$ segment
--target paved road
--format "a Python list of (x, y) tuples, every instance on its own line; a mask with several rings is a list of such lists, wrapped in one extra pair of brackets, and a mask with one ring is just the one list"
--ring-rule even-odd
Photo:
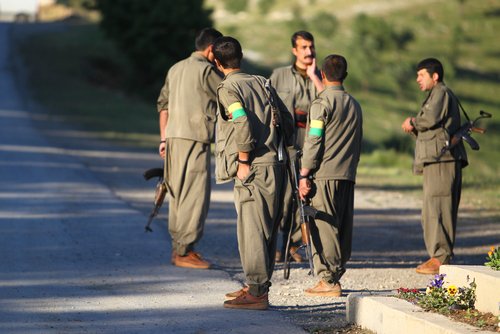
[[(165, 229), (155, 224), (156, 233), (146, 234), (143, 229), (151, 199), (153, 186), (140, 178), (143, 169), (159, 166), (156, 154), (121, 150), (96, 143), (84, 132), (65, 130), (57, 120), (39, 112), (20, 94), (9, 58), (8, 24), (0, 24), (0, 294), (0, 333), (286, 333), (304, 333), (276, 310), (249, 312), (222, 309), (223, 294), (240, 286), (229, 276), (232, 266), (218, 270), (199, 271), (177, 268), (167, 264), (170, 248)], [(225, 225), (226, 252), (235, 254), (230, 262), (237, 263), (234, 236), (234, 214), (227, 202), (215, 202), (211, 220), (220, 218), (219, 224)], [(128, 197), (145, 198), (131, 203), (121, 193), (129, 193)], [(209, 232), (205, 244), (206, 249), (212, 237)], [(227, 194), (227, 189), (221, 189), (220, 194)], [(120, 179), (120, 187), (115, 186)]]

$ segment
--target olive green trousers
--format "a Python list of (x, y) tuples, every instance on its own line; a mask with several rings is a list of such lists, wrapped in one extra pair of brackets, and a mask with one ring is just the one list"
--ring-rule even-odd
[(433, 163), (424, 165), (423, 172), (423, 204), (421, 221), (423, 230), (423, 235), (427, 251), (430, 257), (437, 258), (442, 264), (448, 264), (453, 255), (453, 247), (454, 247), (458, 213), (458, 209), (461, 195), (462, 175), (461, 166), (460, 162), (451, 161), (449, 162)]
[(354, 182), (346, 180), (315, 180), (315, 193), (311, 200), (311, 205), (318, 210), (316, 217), (311, 222), (310, 227), (313, 244), (313, 262), (316, 275), (327, 281), (338, 281), (343, 273), (343, 268), (351, 256), (352, 241), (354, 199)]
[(284, 182), (285, 174), (283, 165), (266, 166), (253, 165), (250, 173), (243, 181), (235, 177), (234, 191), (235, 205), (237, 213), (237, 238), (241, 262), (250, 294), (258, 296), (268, 292), (275, 263), (275, 258), (277, 234), (282, 214)]
[(182, 256), (194, 249), (194, 245), (202, 237), (205, 221), (209, 207), (211, 186), (210, 181), (210, 144), (175, 138), (168, 138), (166, 144), (167, 152), (166, 156), (167, 180), (172, 191), (169, 197), (168, 229), (172, 239), (172, 249)]

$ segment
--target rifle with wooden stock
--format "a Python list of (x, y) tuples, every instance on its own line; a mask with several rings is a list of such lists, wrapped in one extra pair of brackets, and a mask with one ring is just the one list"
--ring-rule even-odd
[(462, 140), (469, 144), (472, 150), (479, 150), (480, 147), (477, 141), (471, 136), (471, 132), (483, 134), (486, 132), (486, 129), (476, 127), (476, 123), (481, 119), (486, 118), (490, 118), (493, 116), (491, 114), (481, 110), (480, 114), (477, 118), (472, 121), (470, 120), (460, 104), (460, 106), (466, 116), (467, 120), (451, 137), (449, 141), (447, 141), (446, 145), (441, 149), (440, 154), (436, 157), (436, 161), (440, 160), (446, 152), (450, 150), (461, 142)]
[(289, 227), (287, 242), (285, 250), (284, 263), (284, 278), (288, 280), (290, 273), (290, 262), (292, 257), (295, 253), (290, 253), (293, 228), (293, 221), (296, 209), (299, 210), (301, 233), (302, 237), (302, 244), (294, 251), (297, 252), (301, 249), (304, 249), (308, 260), (310, 270), (309, 274), (314, 276), (314, 266), (312, 258), (312, 243), (309, 218), (315, 218), (317, 214), (317, 210), (313, 206), (308, 205), (306, 201), (301, 200), (299, 192), (298, 173), (295, 161), (300, 158), (302, 152), (297, 150), (296, 159), (292, 159), (287, 155), (288, 160), (287, 165), (289, 180), (292, 186), (293, 196)]
[(143, 176), (146, 181), (150, 180), (151, 178), (158, 177), (158, 181), (155, 190), (154, 202), (154, 206), (149, 216), (147, 224), (145, 226), (145, 232), (151, 232), (153, 231), (150, 226), (153, 220), (158, 214), (161, 207), (163, 203), (168, 190), (167, 184), (164, 180), (164, 170), (161, 168), (152, 168), (147, 170), (143, 174)]

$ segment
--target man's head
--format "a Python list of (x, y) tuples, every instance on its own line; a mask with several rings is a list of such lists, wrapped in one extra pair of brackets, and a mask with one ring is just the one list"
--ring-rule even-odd
[(433, 88), (438, 82), (442, 82), (444, 77), (444, 70), (442, 65), (440, 61), (434, 58), (428, 58), (419, 62), (417, 66), (417, 78), (416, 80), (420, 87), (421, 91), (427, 91)]
[(323, 62), (322, 69), (322, 76), (329, 82), (338, 82), (342, 83), (347, 76), (347, 61), (343, 56), (334, 54), (326, 57)]
[(315, 57), (316, 56), (314, 42), (314, 38), (312, 34), (306, 31), (298, 31), (293, 34), (291, 38), (292, 48), (292, 52), (296, 58), (295, 65), (300, 68), (304, 69), (308, 66), (312, 64)]
[(213, 62), (213, 55), (211, 50), (212, 46), (216, 39), (223, 36), (220, 32), (215, 29), (211, 28), (203, 28), (197, 35), (195, 41), (195, 45), (196, 51), (204, 53), (204, 55), (209, 61)]
[(203, 28), (197, 35), (195, 41), (195, 47), (197, 51), (203, 51), (208, 47), (214, 43), (216, 39), (223, 36), (220, 32), (215, 29), (211, 28)]
[(225, 69), (239, 69), (241, 64), (242, 56), (243, 58), (242, 49), (240, 43), (234, 38), (229, 36), (225, 36), (219, 38), (214, 42), (212, 50), (215, 58), (216, 64), (223, 67)]

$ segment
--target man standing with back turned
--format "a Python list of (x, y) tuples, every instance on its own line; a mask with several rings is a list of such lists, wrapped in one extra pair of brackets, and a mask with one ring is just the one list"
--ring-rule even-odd
[(460, 113), (458, 100), (454, 94), (443, 82), (444, 70), (438, 59), (430, 58), (421, 61), (417, 66), (417, 81), (421, 91), (429, 91), (428, 95), (416, 117), (409, 117), (403, 122), (402, 127), (405, 132), (416, 134), (416, 142), (414, 168), (415, 174), (423, 174), (423, 204), (421, 220), (426, 248), (430, 259), (417, 267), (416, 272), (422, 274), (438, 274), (440, 265), (449, 263), (453, 255), (453, 250), (459, 203), (461, 194), (462, 170), (468, 163), (465, 148), (462, 141), (446, 153), (437, 161), (437, 156), (450, 138), (461, 126)]
[[(296, 154), (297, 150), (302, 150), (305, 136), (307, 118), (307, 114), (312, 102), (323, 89), (323, 85), (320, 73), (316, 66), (316, 54), (313, 35), (306, 31), (296, 31), (291, 38), (292, 50), (295, 60), (293, 64), (275, 69), (270, 77), (271, 82), (273, 86), (289, 111), (293, 116), (295, 123), (294, 139), (293, 146), (289, 147), (290, 158), (296, 160), (296, 166), (299, 166)], [(297, 218), (298, 214), (298, 210), (292, 213), (292, 199), (293, 193), (292, 186), (288, 181), (285, 196), (283, 219), (281, 223), (283, 238), (281, 250), (277, 252), (276, 260), (282, 262), (290, 228), (292, 229), (291, 244), (290, 252), (296, 262), (300, 262), (301, 258), (300, 254), (296, 253), (297, 245), (300, 241), (301, 237), (300, 225)]]
[[(237, 238), (240, 257), (247, 284), (242, 290), (226, 294), (225, 308), (248, 309), (257, 309), (262, 310), (268, 308), (268, 294), (275, 262), (277, 228), (282, 215), (283, 195), (285, 177), (284, 168), (284, 161), (280, 161), (279, 151), (285, 149), (284, 145), (280, 145), (281, 139), (289, 138), (293, 132), (291, 116), (284, 106), (278, 109), (272, 108), (270, 96), (274, 96), (273, 100), (278, 107), (283, 104), (272, 87), (266, 85), (266, 79), (260, 76), (249, 75), (240, 71), (242, 52), (240, 43), (232, 37), (226, 36), (217, 40), (214, 44), (215, 63), (225, 76), (218, 89), (219, 113), (216, 134), (217, 140), (216, 181), (220, 183), (234, 181), (234, 196), (237, 215)], [(279, 131), (283, 128), (284, 134)]]
[(166, 181), (170, 185), (168, 226), (172, 241), (172, 264), (181, 267), (200, 269), (208, 269), (211, 265), (201, 258), (200, 254), (194, 251), (194, 245), (202, 237), (205, 220), (208, 212), (210, 197), (210, 144), (213, 139), (216, 114), (216, 89), (222, 78), (217, 72), (212, 63), (213, 59), (212, 46), (214, 41), (223, 34), (213, 28), (205, 28), (197, 36), (195, 42), (196, 51), (189, 57), (177, 63), (168, 70), (165, 82), (158, 99), (157, 106), (159, 114), (160, 139), (159, 154), (165, 159)]
[[(319, 211), (311, 224), (314, 268), (321, 281), (315, 286), (304, 291), (306, 295), (336, 297), (341, 296), (340, 279), (345, 271), (345, 265), (351, 255), (355, 179), (361, 151), (362, 135), (362, 111), (358, 102), (344, 90), (343, 82), (347, 75), (347, 61), (342, 55), (329, 55), (323, 62), (321, 74), (325, 88), (311, 106), (309, 114), (308, 130), (306, 135), (299, 179), (299, 191), (302, 198), (311, 196), (311, 205)], [(312, 179), (316, 190), (312, 191)]]

